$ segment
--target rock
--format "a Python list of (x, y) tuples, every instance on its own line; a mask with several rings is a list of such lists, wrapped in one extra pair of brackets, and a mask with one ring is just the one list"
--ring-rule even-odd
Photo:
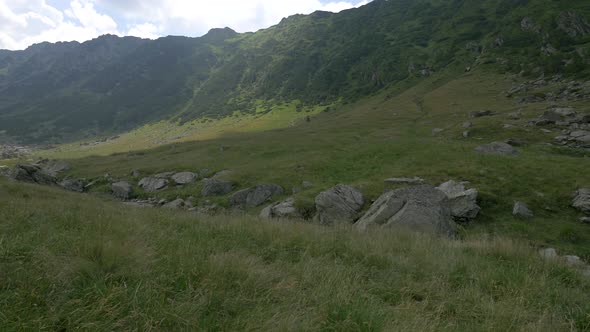
[(254, 207), (259, 206), (270, 200), (274, 196), (282, 195), (284, 193), (284, 189), (280, 186), (272, 184), (259, 184), (257, 186), (239, 191), (235, 193), (229, 198), (229, 202), (230, 206), (237, 207)]
[(308, 189), (313, 187), (315, 185), (312, 182), (308, 181), (302, 181), (302, 184), (301, 184), (304, 189)]
[(533, 212), (531, 211), (525, 203), (520, 202), (516, 202), (513, 208), (513, 215), (518, 217), (525, 218), (533, 218), (534, 216)]
[(515, 156), (519, 154), (518, 151), (508, 144), (503, 142), (494, 142), (489, 144), (478, 146), (475, 150), (476, 152), (484, 154), (491, 154), (511, 156)]
[(136, 170), (136, 169), (132, 171), (131, 174), (132, 177), (137, 178), (141, 176), (141, 172), (140, 174), (139, 170)]
[(213, 175), (212, 178), (217, 178), (215, 179), (224, 178), (229, 176), (233, 173), (232, 172), (231, 170), (222, 170)]
[(292, 198), (288, 198), (287, 200), (274, 204), (268, 206), (261, 211), (260, 217), (266, 219), (273, 219), (280, 218), (278, 219), (287, 218), (303, 218), (303, 216), (298, 210), (295, 206), (295, 200)]
[(468, 129), (468, 128), (472, 128), (473, 127), (473, 123), (469, 121), (468, 122), (464, 122), (463, 124), (463, 128)]
[(462, 134), (463, 137), (466, 138), (470, 137), (471, 134), (470, 131), (464, 131)]
[(541, 31), (541, 27), (535, 23), (532, 19), (528, 17), (524, 17), (521, 22), (521, 28), (523, 31), (527, 31), (531, 32), (538, 33)]
[(559, 115), (563, 117), (568, 117), (575, 116), (576, 114), (576, 112), (574, 108), (555, 108), (551, 111), (554, 113)]
[(590, 26), (585, 18), (572, 11), (565, 11), (560, 14), (557, 20), (557, 24), (559, 29), (563, 31), (573, 38), (579, 37), (583, 37), (590, 34)]
[(514, 112), (508, 113), (508, 118), (514, 120), (518, 120), (523, 116), (523, 112), (521, 111), (518, 111)]
[(60, 174), (69, 170), (71, 169), (70, 164), (64, 161), (58, 160), (42, 160), (37, 164), (45, 173), (55, 177), (59, 176)]
[(71, 178), (67, 178), (60, 182), (59, 185), (63, 188), (67, 190), (81, 193), (84, 192), (85, 188), (84, 183), (80, 180)]
[(545, 259), (554, 259), (558, 257), (557, 252), (554, 248), (547, 248), (539, 250), (539, 252), (540, 256)]
[(506, 140), (505, 139), (505, 143), (511, 145), (511, 146), (515, 146), (517, 147), (526, 145), (527, 143), (526, 141), (521, 139), (515, 138), (510, 138)]
[(477, 118), (482, 117), (495, 115), (493, 114), (495, 113), (489, 110), (481, 110), (479, 111), (475, 111), (470, 113), (469, 116), (472, 118)]
[(452, 219), (451, 212), (450, 203), (446, 195), (441, 191), (431, 186), (425, 185), (422, 186), (410, 187), (387, 192), (377, 199), (363, 217), (359, 220), (355, 226), (360, 230), (364, 230), (370, 226), (404, 226), (416, 231), (427, 232), (452, 236), (456, 234), (456, 226)]
[(205, 168), (200, 170), (199, 169), (198, 174), (199, 178), (207, 178), (211, 173), (210, 169)]
[(550, 111), (545, 111), (541, 118), (542, 119), (550, 121), (550, 123), (554, 123), (562, 120), (562, 115), (558, 113), (553, 110), (548, 110)]
[(577, 190), (574, 196), (574, 198), (572, 206), (577, 209), (587, 214), (590, 214), (590, 188), (582, 188), (578, 190)]
[(176, 184), (180, 185), (184, 185), (192, 183), (196, 181), (198, 177), (197, 178), (197, 174), (190, 172), (181, 172), (179, 173), (173, 174), (171, 178)]
[(326, 225), (346, 223), (353, 223), (356, 219), (364, 204), (364, 197), (362, 193), (351, 186), (340, 184), (332, 188), (321, 193), (315, 198), (315, 202), (317, 214), (315, 218), (321, 224)]
[(203, 180), (203, 187), (201, 192), (202, 196), (216, 196), (225, 195), (229, 193), (233, 190), (233, 183), (229, 181), (220, 180), (215, 178), (212, 178)]
[(111, 187), (112, 192), (115, 197), (125, 200), (130, 199), (133, 194), (133, 189), (130, 183), (129, 183), (125, 181), (120, 181), (122, 182), (117, 182), (112, 184)]
[(144, 178), (140, 181), (138, 185), (145, 191), (148, 192), (153, 192), (161, 190), (167, 187), (168, 185), (168, 180), (162, 177), (156, 177), (148, 177)]
[(12, 179), (18, 181), (34, 183), (45, 185), (53, 185), (57, 183), (56, 177), (52, 174), (47, 173), (47, 172), (36, 165), (20, 164), (14, 167), (10, 172), (8, 176)]
[(590, 224), (590, 217), (582, 217), (578, 220), (581, 220), (579, 221), (586, 224)]
[(588, 131), (582, 130), (578, 130), (570, 133), (570, 137), (574, 138), (578, 138), (590, 135), (590, 132)]
[(170, 202), (163, 205), (162, 208), (171, 209), (182, 209), (184, 208), (186, 204), (184, 200), (179, 198), (175, 200)]
[(191, 211), (195, 212), (199, 214), (208, 215), (213, 215), (217, 213), (221, 208), (216, 204), (206, 204), (194, 208), (190, 208), (189, 211)]
[(409, 178), (403, 177), (399, 177), (401, 178), (391, 178), (384, 180), (386, 183), (397, 184), (414, 184), (414, 185), (418, 184), (422, 184), (426, 181), (424, 179), (417, 177)]
[(444, 129), (440, 128), (436, 128), (432, 129), (432, 136), (436, 136), (441, 133), (444, 132)]
[(477, 204), (478, 191), (475, 189), (465, 189), (465, 183), (463, 182), (448, 181), (448, 182), (441, 184), (437, 189), (443, 192), (449, 200), (451, 210), (451, 214), (455, 222), (470, 222), (476, 218), (481, 209)]
[(171, 178), (174, 174), (177, 174), (174, 172), (162, 172), (164, 173), (159, 173), (153, 176), (155, 178), (163, 179), (167, 179)]
[(572, 255), (566, 255), (562, 257), (566, 264), (572, 266), (576, 266), (584, 264), (583, 261), (581, 261), (580, 257)]

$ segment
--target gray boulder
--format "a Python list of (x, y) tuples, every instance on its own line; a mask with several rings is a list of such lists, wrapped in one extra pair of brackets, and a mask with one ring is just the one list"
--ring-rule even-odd
[(507, 156), (515, 156), (519, 154), (519, 152), (509, 144), (502, 142), (494, 142), (484, 145), (478, 146), (475, 150), (476, 152), (484, 154), (506, 155)]
[(521, 202), (516, 202), (513, 208), (513, 215), (518, 217), (525, 218), (533, 218), (534, 216), (533, 212), (531, 211), (525, 203)]
[(10, 171), (9, 178), (18, 181), (34, 183), (45, 185), (53, 185), (57, 183), (57, 180), (55, 176), (46, 172), (46, 171), (35, 165), (19, 164), (21, 165), (17, 165)]
[(235, 193), (229, 198), (229, 202), (230, 206), (237, 207), (254, 207), (259, 206), (270, 200), (274, 196), (282, 195), (284, 193), (284, 189), (280, 186), (273, 184), (260, 184), (254, 187), (241, 190)]
[(553, 259), (558, 258), (558, 256), (557, 251), (553, 248), (547, 248), (539, 250), (539, 254), (542, 258), (547, 259)]
[(122, 182), (118, 182), (111, 184), (111, 189), (115, 197), (125, 200), (130, 199), (133, 194), (133, 189), (131, 185), (131, 184), (125, 181), (120, 181)]
[(288, 198), (287, 200), (274, 204), (268, 206), (261, 211), (260, 217), (266, 219), (273, 219), (296, 218), (303, 218), (303, 216), (295, 206), (295, 200), (292, 198)]
[(362, 193), (351, 186), (339, 184), (339, 185), (320, 193), (315, 199), (315, 203), (317, 214), (315, 218), (320, 224), (327, 225), (342, 223), (353, 223), (356, 219), (364, 204), (364, 197)]
[(65, 189), (70, 191), (82, 193), (85, 189), (84, 183), (80, 180), (71, 178), (67, 178), (65, 179), (59, 183), (60, 186)]
[(574, 198), (572, 206), (577, 209), (587, 214), (590, 214), (590, 188), (582, 188), (578, 190), (577, 190), (574, 196)]
[(148, 192), (153, 192), (161, 190), (167, 187), (168, 185), (168, 181), (166, 178), (156, 177), (148, 177), (141, 179), (138, 185), (145, 191)]
[(170, 178), (175, 174), (177, 173), (173, 172), (162, 172), (164, 173), (159, 173), (153, 176), (155, 178), (168, 179)]
[(481, 111), (477, 111), (471, 112), (469, 116), (472, 118), (477, 118), (481, 117), (490, 116), (494, 115), (494, 112), (490, 110), (479, 110)]
[(451, 214), (455, 222), (470, 222), (476, 218), (481, 209), (477, 203), (478, 191), (475, 189), (465, 189), (466, 182), (456, 182), (451, 180), (440, 185), (437, 189), (443, 192), (449, 200), (451, 209)]
[(60, 160), (43, 160), (37, 163), (37, 164), (45, 173), (55, 177), (59, 176), (60, 174), (69, 170), (71, 169), (70, 164), (64, 161)]
[(175, 200), (165, 204), (161, 207), (168, 209), (181, 209), (185, 208), (187, 204), (186, 203), (183, 199), (178, 198), (178, 199)]
[(184, 185), (192, 183), (196, 181), (198, 177), (197, 174), (190, 172), (180, 172), (180, 173), (173, 174), (171, 178), (176, 184), (180, 185)]
[(373, 226), (381, 226), (385, 227), (398, 226), (406, 227), (412, 230), (451, 236), (456, 235), (456, 225), (452, 220), (450, 203), (446, 195), (441, 191), (431, 186), (424, 185), (420, 186), (410, 187), (387, 192), (377, 199), (366, 213), (356, 224), (357, 229), (364, 230), (368, 227)]
[(201, 192), (202, 196), (216, 196), (225, 195), (229, 193), (233, 190), (233, 183), (229, 181), (220, 180), (215, 178), (212, 178), (203, 180), (203, 187)]

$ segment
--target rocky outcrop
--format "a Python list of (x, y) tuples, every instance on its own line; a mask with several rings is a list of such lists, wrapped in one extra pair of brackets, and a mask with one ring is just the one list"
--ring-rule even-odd
[(578, 190), (575, 192), (572, 206), (577, 209), (587, 214), (590, 214), (590, 188), (582, 188)]
[(216, 178), (212, 178), (203, 180), (203, 187), (201, 193), (202, 196), (218, 196), (225, 195), (231, 192), (234, 186), (232, 182), (228, 181), (221, 180)]
[(583, 261), (580, 257), (573, 255), (566, 255), (560, 256), (555, 248), (547, 248), (539, 250), (539, 254), (541, 258), (549, 261), (560, 262), (578, 271), (581, 275), (585, 277), (590, 278), (590, 264)]
[(198, 179), (198, 175), (194, 173), (190, 172), (179, 172), (171, 176), (172, 181), (178, 185), (184, 185), (193, 183)]
[(437, 189), (443, 192), (449, 200), (451, 210), (451, 214), (455, 222), (464, 223), (470, 222), (476, 218), (481, 209), (477, 204), (478, 192), (476, 189), (465, 189), (465, 185), (469, 182), (456, 182), (451, 180), (440, 185)]
[(163, 205), (162, 204), (162, 208), (171, 209), (175, 210), (187, 208), (187, 207), (191, 205), (189, 204), (182, 199), (178, 198), (179, 199), (174, 200)]
[(295, 200), (292, 198), (288, 198), (287, 200), (274, 204), (268, 206), (261, 211), (260, 217), (266, 219), (286, 219), (284, 218), (296, 219), (303, 218), (303, 216), (295, 206)]
[(360, 230), (364, 230), (372, 226), (379, 226), (388, 227), (397, 226), (406, 227), (412, 230), (440, 234), (448, 236), (454, 236), (456, 232), (456, 225), (452, 219), (450, 202), (445, 194), (441, 191), (431, 186), (425, 185), (421, 186), (410, 187), (387, 192), (377, 199), (366, 213), (355, 225)]
[(65, 189), (70, 191), (77, 192), (81, 193), (85, 191), (85, 187), (83, 182), (80, 180), (72, 178), (67, 178), (65, 179), (59, 183), (60, 186)]
[(284, 194), (284, 189), (280, 186), (273, 184), (260, 184), (254, 187), (241, 190), (235, 193), (229, 198), (229, 202), (230, 206), (235, 207), (254, 207), (259, 206), (270, 200), (274, 196), (278, 196)]
[(351, 186), (340, 184), (319, 194), (315, 199), (315, 204), (317, 213), (314, 219), (321, 224), (328, 225), (343, 223), (353, 223), (356, 219), (364, 204), (364, 197), (362, 193)]
[(48, 173), (37, 165), (19, 164), (14, 167), (9, 173), (8, 177), (14, 180), (18, 181), (34, 183), (45, 185), (54, 185), (58, 182), (54, 175)]
[(121, 199), (126, 200), (131, 198), (133, 194), (133, 189), (130, 183), (129, 183), (125, 181), (120, 181), (122, 182), (118, 182), (111, 184), (111, 190), (114, 196)]
[(46, 173), (54, 177), (58, 177), (61, 174), (67, 171), (71, 168), (70, 164), (64, 161), (60, 160), (49, 160), (45, 159), (40, 161), (36, 164), (38, 166)]
[(516, 202), (513, 208), (513, 215), (517, 217), (529, 219), (534, 217), (533, 213), (525, 203), (521, 202)]
[(169, 181), (166, 178), (162, 177), (158, 177), (154, 176), (156, 177), (147, 177), (140, 180), (139, 184), (138, 184), (140, 188), (147, 192), (155, 192), (164, 189), (168, 186)]
[(586, 19), (575, 13), (570, 11), (561, 12), (557, 20), (557, 24), (559, 29), (566, 33), (573, 38), (579, 37), (583, 37), (590, 34), (590, 24), (586, 20)]
[(484, 145), (478, 146), (475, 151), (482, 154), (490, 154), (510, 156), (515, 156), (519, 154), (519, 152), (509, 144), (502, 142), (494, 142)]

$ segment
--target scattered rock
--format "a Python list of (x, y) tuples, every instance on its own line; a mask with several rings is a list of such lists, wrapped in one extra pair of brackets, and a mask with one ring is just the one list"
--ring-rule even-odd
[(145, 191), (148, 192), (153, 192), (158, 191), (164, 189), (168, 186), (168, 181), (166, 178), (162, 177), (158, 177), (158, 175), (154, 176), (156, 177), (148, 177), (144, 178), (140, 181), (138, 185)]
[(534, 216), (533, 212), (531, 211), (525, 203), (520, 202), (516, 202), (513, 208), (513, 215), (518, 217), (525, 218), (533, 218)]
[(561, 116), (562, 117), (568, 117), (575, 116), (576, 114), (576, 112), (574, 108), (554, 108), (552, 111), (552, 112)]
[(476, 152), (484, 154), (493, 154), (500, 155), (515, 156), (519, 154), (518, 151), (508, 144), (503, 142), (494, 142), (489, 144), (478, 146), (475, 150)]
[(67, 190), (81, 193), (84, 192), (85, 188), (84, 183), (80, 180), (71, 178), (67, 178), (60, 182), (59, 185), (63, 188)]
[(468, 128), (472, 128), (473, 127), (473, 123), (469, 121), (468, 122), (464, 122), (463, 124), (463, 128), (468, 129)]
[(572, 206), (577, 209), (587, 214), (590, 214), (590, 188), (582, 188), (578, 190), (577, 190), (574, 196), (574, 198)]
[(495, 113), (489, 110), (481, 110), (479, 111), (475, 111), (470, 113), (469, 116), (472, 118), (477, 118), (481, 117), (490, 116), (494, 115)]
[(436, 128), (432, 129), (432, 136), (436, 136), (441, 133), (444, 132), (444, 129), (440, 128)]
[(287, 218), (303, 218), (303, 216), (298, 210), (295, 206), (295, 200), (292, 198), (288, 198), (287, 200), (274, 204), (268, 206), (261, 211), (260, 217), (266, 219), (273, 219), (280, 218), (278, 219)]
[(70, 164), (64, 161), (58, 160), (43, 160), (37, 163), (37, 164), (45, 173), (55, 177), (59, 176), (60, 174), (69, 170), (71, 169)]
[(254, 207), (259, 206), (270, 200), (274, 196), (282, 195), (284, 193), (284, 189), (280, 186), (272, 184), (260, 184), (254, 187), (241, 190), (235, 193), (229, 198), (229, 202), (230, 206), (237, 207)]
[(450, 202), (445, 194), (441, 191), (431, 186), (423, 185), (424, 186), (409, 187), (388, 192), (379, 197), (362, 218), (357, 222), (356, 227), (360, 230), (364, 230), (370, 226), (404, 226), (417, 231), (428, 232), (452, 236), (456, 234), (456, 226), (452, 219), (451, 214)]
[(539, 252), (540, 256), (545, 259), (554, 259), (558, 257), (557, 252), (554, 248), (547, 248), (539, 250)]
[(136, 169), (132, 171), (131, 174), (132, 177), (137, 178), (141, 176), (141, 174), (139, 170)]
[(579, 221), (586, 224), (590, 224), (590, 217), (582, 217), (578, 220), (581, 220)]
[(115, 197), (125, 200), (130, 199), (133, 194), (133, 189), (130, 183), (129, 183), (125, 181), (120, 181), (122, 182), (117, 182), (112, 184), (111, 187), (112, 192)]
[(575, 266), (584, 264), (583, 261), (581, 261), (580, 257), (572, 255), (566, 255), (562, 257), (566, 264), (568, 265)]
[(179, 173), (173, 174), (171, 178), (176, 184), (180, 185), (184, 185), (192, 183), (196, 181), (198, 177), (197, 178), (197, 174), (190, 172), (181, 172)]
[(351, 186), (340, 184), (319, 194), (315, 199), (316, 211), (317, 211), (316, 220), (321, 224), (328, 225), (342, 223), (353, 223), (356, 219), (364, 204), (364, 197), (362, 193)]
[(579, 37), (583, 37), (590, 34), (590, 26), (585, 18), (572, 11), (565, 11), (560, 14), (557, 20), (557, 24), (559, 29), (563, 31), (573, 38)]
[(10, 171), (9, 178), (18, 181), (34, 183), (45, 185), (52, 185), (56, 184), (57, 180), (55, 176), (46, 172), (47, 171), (36, 165), (20, 164), (17, 165)]
[(514, 120), (518, 120), (523, 116), (523, 112), (519, 110), (519, 111), (508, 113), (508, 118)]
[(471, 134), (470, 131), (464, 131), (462, 134), (464, 138), (466, 138), (470, 137)]
[(174, 174), (177, 174), (174, 172), (162, 172), (164, 173), (159, 173), (153, 176), (154, 178), (163, 179), (167, 179), (171, 178)]
[(181, 209), (185, 208), (186, 204), (184, 200), (179, 198), (175, 200), (165, 204), (161, 207), (168, 209)]
[(455, 222), (470, 222), (476, 218), (481, 209), (477, 204), (478, 191), (475, 189), (465, 189), (466, 182), (456, 182), (451, 180), (440, 185), (437, 189), (443, 192), (449, 200), (451, 209), (451, 214)]
[(201, 192), (202, 196), (216, 196), (225, 195), (229, 193), (233, 190), (233, 183), (229, 181), (220, 180), (216, 178), (212, 178), (203, 180), (203, 187)]
[(391, 178), (384, 180), (386, 183), (395, 184), (414, 184), (414, 185), (418, 184), (422, 184), (426, 181), (424, 179), (417, 177), (409, 178), (401, 177), (399, 178)]

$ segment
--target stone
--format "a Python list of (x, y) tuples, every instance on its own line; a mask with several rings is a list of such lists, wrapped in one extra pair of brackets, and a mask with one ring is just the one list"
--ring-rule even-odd
[(554, 113), (559, 115), (563, 117), (568, 117), (575, 116), (576, 114), (576, 112), (574, 108), (569, 108), (555, 108), (551, 111)]
[(518, 111), (514, 112), (508, 113), (508, 118), (514, 120), (518, 120), (523, 116), (523, 112), (521, 111)]
[(590, 217), (582, 217), (578, 220), (581, 220), (579, 221), (586, 224), (590, 224)]
[(554, 259), (558, 257), (557, 251), (553, 248), (547, 248), (539, 250), (539, 254), (542, 258), (547, 259)]
[(174, 174), (177, 174), (174, 172), (162, 172), (164, 173), (159, 173), (153, 176), (155, 178), (163, 179), (167, 179), (171, 178)]
[(590, 25), (585, 18), (572, 11), (564, 11), (566, 12), (561, 12), (557, 20), (557, 24), (558, 28), (566, 33), (573, 38), (579, 37), (583, 37), (590, 34)]
[(67, 178), (65, 179), (59, 183), (60, 186), (65, 189), (70, 191), (82, 193), (85, 189), (84, 183), (80, 180), (71, 178)]
[(481, 209), (477, 204), (478, 192), (476, 189), (465, 189), (466, 182), (456, 182), (451, 180), (440, 185), (437, 189), (443, 192), (449, 200), (451, 209), (451, 214), (455, 222), (469, 222), (475, 219), (479, 213)]
[(351, 186), (340, 184), (319, 194), (315, 199), (315, 204), (317, 213), (315, 219), (321, 224), (326, 225), (352, 223), (355, 221), (364, 204), (364, 197), (362, 193)]
[(475, 111), (470, 113), (469, 116), (472, 118), (477, 118), (482, 117), (495, 115), (493, 114), (495, 113), (489, 110), (481, 110), (479, 111)]
[(469, 121), (468, 122), (464, 122), (463, 124), (463, 128), (468, 129), (468, 128), (472, 128), (473, 127), (473, 123)]
[(69, 170), (71, 169), (70, 164), (64, 161), (58, 160), (43, 160), (37, 163), (37, 164), (45, 173), (55, 177), (59, 176), (60, 174)]
[(274, 204), (268, 206), (261, 211), (260, 217), (264, 219), (283, 219), (287, 218), (292, 219), (299, 219), (304, 217), (295, 206), (295, 201), (293, 198), (289, 198), (284, 201)]
[(562, 120), (562, 115), (561, 115), (553, 110), (548, 110), (550, 111), (545, 111), (541, 118), (542, 119), (550, 121), (552, 123), (554, 123)]
[(184, 200), (179, 198), (177, 199), (163, 205), (162, 204), (162, 208), (171, 209), (182, 209), (184, 208), (186, 204)]
[(228, 194), (232, 191), (234, 186), (232, 182), (228, 181), (221, 180), (213, 178), (203, 180), (203, 187), (201, 192), (202, 196), (219, 196)]
[(444, 129), (440, 128), (436, 128), (432, 129), (432, 136), (436, 136), (441, 133), (444, 132)]
[(570, 133), (570, 136), (574, 138), (577, 138), (586, 136), (590, 135), (590, 132), (588, 131), (582, 130), (578, 130)]
[(471, 134), (470, 131), (464, 131), (462, 134), (463, 137), (466, 138), (470, 137)]
[(273, 184), (260, 184), (254, 187), (241, 190), (235, 193), (229, 198), (229, 202), (230, 206), (237, 207), (254, 207), (259, 206), (270, 200), (274, 196), (282, 195), (284, 193), (284, 189), (280, 186)]
[(173, 174), (171, 178), (176, 184), (181, 185), (183, 185), (190, 184), (196, 181), (198, 177), (197, 174), (190, 172), (180, 172), (180, 173)]
[(533, 218), (534, 216), (533, 212), (531, 211), (525, 203), (521, 202), (516, 202), (513, 208), (513, 215), (518, 217), (525, 218)]
[(376, 200), (365, 214), (355, 225), (357, 229), (362, 231), (372, 226), (380, 226), (384, 227), (401, 226), (416, 231), (439, 234), (452, 237), (456, 234), (456, 225), (452, 219), (450, 203), (446, 195), (441, 191), (431, 186), (425, 185), (420, 186), (409, 187), (387, 192)]
[(19, 164), (14, 167), (10, 172), (8, 177), (14, 180), (18, 181), (34, 183), (44, 185), (55, 185), (57, 181), (56, 177), (52, 174), (48, 173), (36, 165), (23, 164)]
[(141, 175), (140, 171), (135, 169), (135, 170), (132, 171), (131, 174), (132, 177), (137, 178), (141, 176)]
[(510, 145), (513, 146), (517, 147), (526, 145), (527, 143), (526, 141), (521, 139), (515, 138), (510, 138), (506, 140), (505, 139), (505, 143)]
[(476, 152), (484, 154), (491, 154), (511, 156), (515, 156), (520, 153), (510, 145), (506, 143), (502, 142), (494, 142), (484, 145), (478, 146), (475, 150)]
[(167, 187), (169, 182), (166, 178), (160, 177), (154, 176), (156, 177), (148, 177), (141, 179), (141, 180), (138, 185), (145, 191), (148, 192), (155, 192), (166, 188)]
[(405, 177), (401, 177), (399, 178), (389, 178), (383, 181), (387, 182), (385, 183), (396, 184), (414, 184), (414, 185), (418, 184), (422, 184), (426, 181), (424, 179), (417, 177), (409, 178)]
[(567, 265), (573, 266), (582, 265), (583, 263), (583, 262), (580, 258), (580, 257), (572, 255), (566, 255), (562, 257), (562, 258)]
[(115, 197), (125, 200), (130, 199), (133, 194), (133, 189), (131, 185), (131, 184), (125, 181), (120, 181), (122, 182), (118, 182), (111, 184), (111, 189)]
[(231, 175), (232, 173), (232, 171), (230, 170), (223, 170), (214, 174), (212, 177), (213, 178), (219, 179), (220, 178), (225, 178)]
[(301, 184), (304, 189), (308, 189), (313, 187), (315, 185), (312, 182), (308, 181), (302, 181), (302, 184)]
[(572, 206), (577, 209), (587, 214), (590, 214), (590, 188), (579, 188), (574, 195)]

